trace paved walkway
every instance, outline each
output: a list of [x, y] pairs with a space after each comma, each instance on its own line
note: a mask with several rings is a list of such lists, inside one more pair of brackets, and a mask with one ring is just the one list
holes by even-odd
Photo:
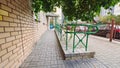
[[62, 56], [61, 56], [59, 47], [57, 46], [59, 45], [57, 41], [57, 39], [55, 35], [54, 31], [46, 31], [41, 38], [37, 44], [34, 48], [34, 49], [30, 55], [29, 56], [20, 67], [21, 68], [109, 68], [101, 62], [96, 59], [97, 58], [88, 59], [72, 60], [62, 60]]
[[113, 40], [113, 42], [109, 42], [109, 39], [96, 36], [90, 36], [89, 41], [89, 47], [88, 47], [90, 51], [95, 51], [96, 52], [95, 57], [95, 58], [99, 60], [108, 67], [111, 68], [120, 68], [120, 42], [116, 41]]

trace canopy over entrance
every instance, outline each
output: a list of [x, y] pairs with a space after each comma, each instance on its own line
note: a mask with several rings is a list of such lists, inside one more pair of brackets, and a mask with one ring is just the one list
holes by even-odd
[[47, 23], [47, 28], [48, 30], [51, 24], [52, 24], [53, 27], [57, 21], [57, 17], [58, 17], [60, 16], [53, 13], [48, 13], [47, 15], [46, 13]]

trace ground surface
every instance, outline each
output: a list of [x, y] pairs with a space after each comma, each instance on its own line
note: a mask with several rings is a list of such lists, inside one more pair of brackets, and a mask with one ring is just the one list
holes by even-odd
[[104, 38], [95, 36], [90, 36], [89, 41], [89, 47], [88, 47], [91, 51], [95, 51], [96, 53], [95, 58], [99, 60], [108, 67], [111, 68], [120, 68], [120, 42], [116, 41], [113, 40], [113, 42], [109, 42], [109, 39]]
[[89, 50], [97, 52], [96, 53], [95, 58], [89, 59], [70, 60], [62, 60], [62, 58], [59, 47], [57, 46], [59, 45], [55, 34], [54, 31], [46, 31], [38, 42], [36, 46], [34, 48], [32, 52], [20, 67], [21, 68], [119, 68], [120, 66], [120, 46], [118, 44], [120, 43], [116, 42], [111, 43], [106, 39], [93, 36], [90, 36], [89, 41]]

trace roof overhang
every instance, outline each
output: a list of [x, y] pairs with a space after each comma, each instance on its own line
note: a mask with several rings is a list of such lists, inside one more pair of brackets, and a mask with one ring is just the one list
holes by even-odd
[[60, 16], [52, 13], [48, 13], [47, 15], [46, 13], [46, 17], [58, 17]]

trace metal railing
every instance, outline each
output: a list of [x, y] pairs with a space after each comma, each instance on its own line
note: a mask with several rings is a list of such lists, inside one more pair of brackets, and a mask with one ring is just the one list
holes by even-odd
[[[68, 34], [72, 34], [73, 36], [73, 42], [72, 51], [74, 52], [76, 47], [81, 43], [82, 43], [82, 44], [85, 49], [86, 52], [88, 48], [88, 38], [90, 34], [96, 34], [94, 33], [98, 32], [98, 28], [97, 25], [89, 24], [68, 24], [64, 25], [65, 27], [66, 41], [66, 50], [68, 50]], [[61, 40], [62, 37], [62, 27], [64, 27], [59, 24], [55, 24], [55, 30], [56, 30], [58, 35]], [[79, 29], [78, 30], [76, 29], [80, 27], [84, 27], [87, 28], [83, 30]], [[78, 34], [84, 34], [84, 35], [80, 37]], [[80, 40], [77, 42], [75, 42], [76, 38]], [[86, 38], [85, 42], [84, 44], [83, 39], [85, 39]], [[68, 27], [69, 27], [69, 28], [68, 29]]]
[[61, 40], [62, 37], [62, 26], [61, 25], [56, 23], [55, 26], [55, 30]]
[[[72, 31], [70, 30], [66, 29], [66, 33], [65, 31], [66, 35], [66, 50], [68, 50], [68, 34], [73, 34], [73, 49], [72, 47], [73, 53], [75, 49], [81, 42], [82, 44], [85, 48], [85, 51], [87, 51], [88, 45], [88, 38], [90, 34], [96, 34], [94, 33], [98, 32], [98, 27], [96, 25], [90, 24], [68, 24], [64, 26], [66, 26], [66, 28], [69, 26], [70, 27], [71, 25], [72, 28], [70, 29], [74, 29]], [[86, 28], [88, 29], [80, 30], [76, 30], [77, 27], [79, 27], [82, 26]], [[76, 37], [80, 40], [77, 42], [77, 45], [75, 41], [76, 40], [75, 36]], [[82, 37], [78, 36], [78, 34], [84, 34]], [[83, 40], [86, 36], [86, 40], [84, 44]]]

